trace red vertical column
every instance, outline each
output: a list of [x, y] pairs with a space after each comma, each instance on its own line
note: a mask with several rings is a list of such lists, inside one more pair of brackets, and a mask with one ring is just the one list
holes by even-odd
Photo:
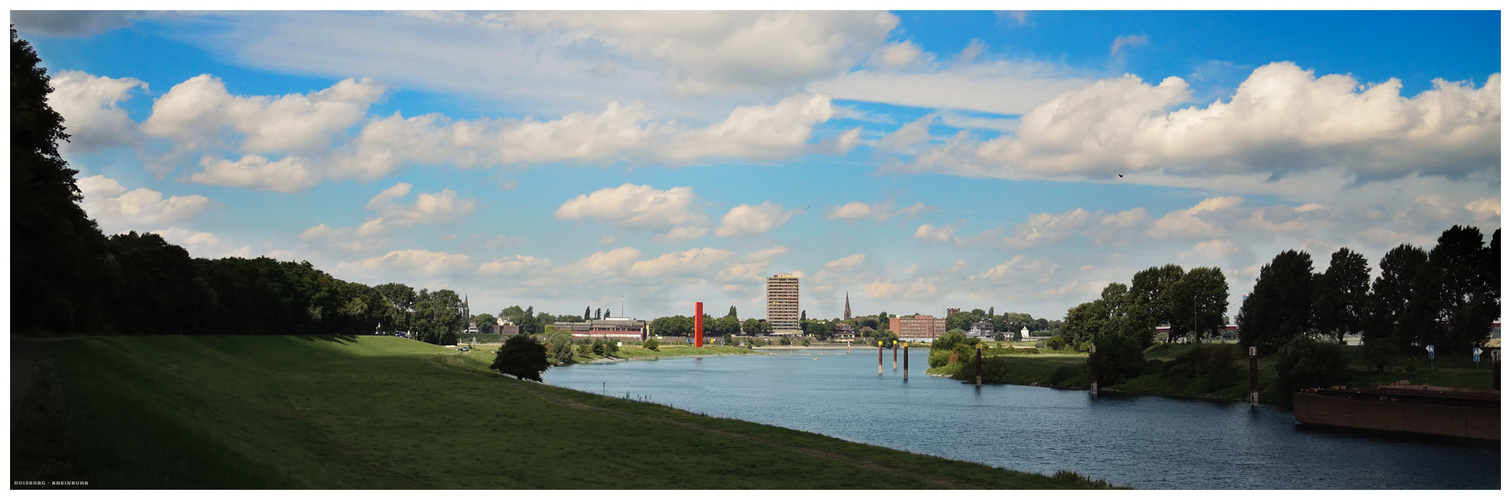
[[695, 335], [695, 347], [702, 347], [703, 343], [703, 302], [695, 302], [695, 317], [694, 321]]

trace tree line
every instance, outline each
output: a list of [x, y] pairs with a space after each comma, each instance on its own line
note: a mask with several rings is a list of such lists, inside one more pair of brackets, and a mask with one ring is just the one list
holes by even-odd
[[416, 338], [435, 343], [453, 343], [462, 322], [462, 302], [452, 290], [417, 291], [400, 284], [371, 286], [339, 280], [305, 262], [278, 261], [270, 258], [192, 258], [184, 248], [167, 243], [159, 234], [130, 232], [107, 237], [78, 204], [83, 198], [74, 178], [78, 173], [59, 155], [58, 144], [69, 139], [62, 117], [46, 103], [53, 89], [34, 49], [11, 28], [11, 292], [12, 331], [26, 333], [187, 334], [373, 334], [382, 325], [403, 325], [416, 331]]
[[1404, 243], [1387, 252], [1379, 262], [1380, 275], [1370, 284], [1370, 265], [1363, 256], [1344, 247], [1333, 253], [1326, 272], [1314, 273], [1311, 256], [1305, 251], [1288, 250], [1279, 254], [1261, 269], [1253, 291], [1244, 301], [1238, 317], [1239, 342], [1267, 355], [1299, 337], [1323, 337], [1340, 343], [1344, 334], [1361, 333], [1365, 355], [1381, 369], [1406, 353], [1416, 353], [1433, 344], [1441, 354], [1460, 354], [1484, 345], [1490, 339], [1491, 325], [1500, 315], [1499, 247], [1500, 229], [1495, 229], [1488, 243], [1477, 227], [1456, 225], [1442, 232], [1431, 251]]

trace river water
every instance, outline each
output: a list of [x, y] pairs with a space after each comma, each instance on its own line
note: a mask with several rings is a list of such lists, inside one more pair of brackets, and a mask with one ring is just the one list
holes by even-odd
[[1068, 469], [1093, 478], [1142, 489], [1500, 489], [1500, 447], [1454, 443], [1436, 438], [1298, 427], [1288, 409], [1266, 405], [1252, 411], [1247, 403], [1217, 403], [1153, 397], [1091, 397], [1087, 392], [1009, 385], [981, 387], [926, 375], [927, 350], [912, 351], [910, 379], [904, 382], [900, 362], [894, 372], [891, 351], [885, 352], [883, 373], [878, 376], [875, 350], [856, 349], [850, 354], [833, 350], [789, 351], [770, 356], [683, 358], [555, 367], [543, 374], [546, 383], [588, 392], [642, 399], [690, 411], [808, 431], [857, 442], [1024, 471], [1049, 474]]

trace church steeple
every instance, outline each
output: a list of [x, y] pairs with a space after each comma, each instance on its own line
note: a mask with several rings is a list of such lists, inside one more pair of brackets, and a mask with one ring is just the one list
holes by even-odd
[[849, 299], [847, 291], [846, 295], [844, 312], [843, 316], [845, 321], [851, 320], [852, 316], [851, 308]]

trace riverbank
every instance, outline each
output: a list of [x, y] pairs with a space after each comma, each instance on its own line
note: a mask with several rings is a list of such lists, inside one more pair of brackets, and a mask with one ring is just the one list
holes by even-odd
[[[1250, 391], [1246, 358], [1235, 357], [1227, 369], [1206, 372], [1181, 366], [1182, 355], [1213, 344], [1160, 344], [1145, 350], [1145, 366], [1138, 376], [1117, 384], [1104, 384], [1098, 389], [1110, 392], [1217, 401], [1248, 401]], [[1038, 386], [1062, 389], [1089, 390], [1090, 379], [1086, 353], [1051, 351], [1042, 354], [990, 356], [982, 359], [982, 383]], [[1493, 385], [1487, 361], [1480, 367], [1470, 360], [1439, 359], [1431, 364], [1409, 360], [1378, 373], [1361, 360], [1356, 347], [1349, 346], [1344, 349], [1350, 361], [1347, 387], [1386, 385], [1402, 381], [1456, 388], [1489, 389]], [[1258, 359], [1258, 395], [1261, 403], [1282, 404], [1290, 401], [1279, 380], [1275, 356], [1265, 356]], [[974, 363], [964, 360], [960, 363], [928, 369], [926, 373], [974, 382]]]
[[[499, 376], [486, 369], [493, 353], [465, 352], [392, 337], [162, 336], [79, 339], [49, 343], [33, 352], [39, 371], [33, 388], [13, 415], [12, 481], [79, 481], [91, 489], [853, 489], [1021, 489], [1096, 488], [1096, 483], [1067, 474], [1050, 477], [855, 443], [811, 433], [731, 419], [706, 417], [665, 406], [597, 395]], [[698, 474], [670, 474], [679, 470], [698, 470]], [[592, 471], [591, 477], [563, 471]]]

